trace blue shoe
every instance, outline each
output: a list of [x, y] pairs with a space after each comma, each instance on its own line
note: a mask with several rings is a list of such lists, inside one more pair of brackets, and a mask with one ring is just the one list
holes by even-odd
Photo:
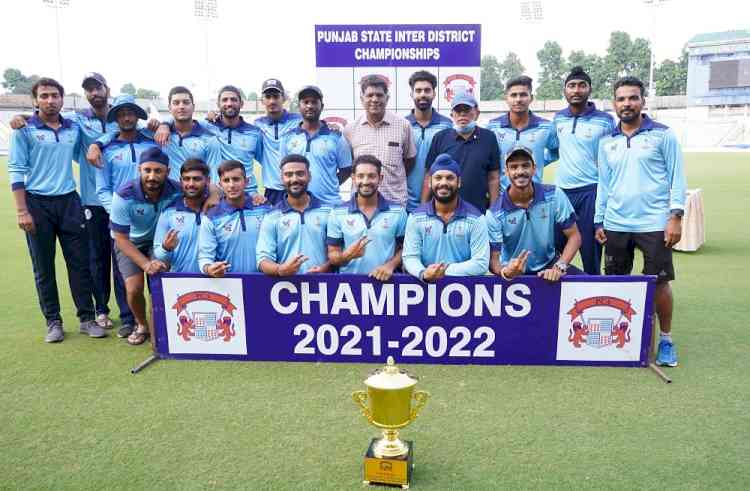
[[661, 340], [658, 346], [658, 350], [656, 360], [656, 364], [662, 366], [676, 367], [678, 364], [676, 349], [673, 343], [669, 341], [665, 340]]

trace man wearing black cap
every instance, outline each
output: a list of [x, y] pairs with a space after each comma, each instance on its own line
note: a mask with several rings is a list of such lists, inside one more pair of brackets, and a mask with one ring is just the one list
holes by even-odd
[[[582, 245], [580, 251], [585, 272], [594, 275], [600, 274], [601, 256], [601, 247], [595, 239], [594, 217], [598, 180], [597, 156], [600, 139], [612, 133], [615, 126], [612, 116], [596, 109], [594, 103], [588, 100], [591, 93], [591, 78], [581, 67], [576, 66], [565, 79], [564, 94], [569, 106], [554, 116], [553, 125], [559, 147], [559, 161], [555, 183], [566, 193], [577, 215], [577, 223], [582, 239]], [[558, 249], [562, 250], [566, 241], [562, 234], [558, 232]]]
[[339, 189], [340, 184], [347, 180], [351, 173], [352, 158], [351, 149], [346, 139], [337, 131], [328, 127], [325, 121], [319, 120], [324, 106], [322, 92], [318, 87], [310, 85], [302, 88], [298, 94], [300, 114], [303, 120], [301, 124], [286, 134], [282, 139], [280, 146], [280, 153], [282, 157], [291, 154], [304, 155], [310, 162], [311, 180], [309, 184], [309, 192], [325, 203], [332, 205], [341, 204]]
[[280, 148], [281, 138], [288, 132], [298, 127], [302, 119], [299, 114], [287, 112], [284, 108], [286, 96], [282, 83], [277, 79], [272, 78], [263, 82], [261, 90], [261, 101], [266, 110], [266, 115], [255, 120], [255, 124], [263, 131], [263, 149], [261, 161], [263, 183], [265, 190], [265, 195], [269, 204], [274, 205], [282, 201], [285, 193], [281, 179], [280, 168], [281, 155]]

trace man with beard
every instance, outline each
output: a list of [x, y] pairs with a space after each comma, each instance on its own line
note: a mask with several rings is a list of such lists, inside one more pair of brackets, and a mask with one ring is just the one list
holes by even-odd
[[[491, 253], [490, 262], [490, 271], [506, 280], [510, 280], [522, 274], [535, 274], [549, 281], [558, 281], [568, 271], [570, 262], [575, 256], [582, 241], [575, 222], [575, 213], [565, 193], [557, 187], [535, 182], [536, 169], [533, 150], [522, 145], [518, 145], [508, 150], [506, 158], [506, 174], [511, 182], [486, 214]], [[555, 229], [560, 227], [568, 240], [564, 251], [558, 257], [555, 247]]]
[[[523, 75], [508, 81], [505, 86], [505, 99], [509, 109], [508, 113], [490, 121], [487, 128], [495, 133], [500, 149], [500, 154], [506, 157], [509, 150], [518, 145], [522, 145], [532, 150], [536, 169], [533, 179], [535, 183], [543, 183], [543, 167], [558, 159], [557, 139], [553, 130], [551, 122], [532, 113], [529, 108], [534, 99], [532, 92], [532, 78]], [[501, 190], [505, 190], [511, 184], [507, 174], [501, 174]]]
[[427, 156], [434, 136], [440, 131], [452, 127], [452, 121], [439, 113], [431, 106], [436, 95], [437, 78], [431, 73], [423, 70], [415, 72], [410, 76], [409, 81], [414, 108], [406, 118], [411, 125], [414, 143], [417, 149], [416, 162], [407, 179], [408, 193], [407, 210], [410, 212], [417, 208], [421, 202], [421, 196], [426, 165]]
[[344, 130], [344, 135], [350, 144], [355, 158], [361, 155], [374, 155], [382, 162], [383, 178], [380, 191], [386, 199], [405, 207], [408, 199], [407, 186], [407, 176], [412, 170], [417, 152], [414, 144], [411, 127], [405, 119], [386, 110], [389, 98], [388, 85], [384, 79], [375, 75], [368, 75], [361, 80], [360, 87], [361, 91], [360, 98], [365, 114], [348, 124]]
[[122, 186], [113, 196], [110, 226], [115, 242], [115, 250], [119, 268], [125, 281], [128, 303], [137, 323], [136, 327], [127, 338], [129, 345], [140, 345], [151, 335], [146, 314], [146, 301], [144, 295], [144, 273], [150, 276], [167, 270], [167, 266], [163, 261], [150, 258], [156, 223], [162, 211], [176, 198], [181, 194], [180, 184], [169, 179], [169, 157], [159, 148], [149, 148], [140, 155], [138, 168], [139, 176]]
[[17, 214], [18, 226], [24, 231], [32, 262], [39, 302], [47, 324], [46, 342], [62, 342], [64, 335], [55, 271], [56, 240], [60, 240], [67, 269], [71, 291], [80, 323], [80, 332], [93, 337], [106, 337], [106, 332], [96, 323], [92, 291], [93, 287], [89, 261], [89, 251], [84, 221], [84, 213], [73, 175], [72, 162], [79, 148], [82, 131], [78, 124], [59, 115], [63, 104], [64, 89], [57, 81], [45, 77], [37, 81], [31, 88], [33, 102], [37, 109], [26, 126], [13, 131], [11, 138], [8, 171]]
[[285, 192], [280, 173], [281, 151], [280, 147], [281, 139], [286, 133], [298, 127], [302, 119], [299, 114], [287, 112], [284, 108], [286, 96], [282, 83], [277, 79], [269, 79], [263, 82], [261, 90], [261, 101], [266, 111], [266, 115], [255, 120], [255, 125], [262, 130], [263, 142], [263, 152], [260, 160], [262, 169], [262, 177], [265, 190], [265, 196], [269, 204], [275, 205], [284, 200]]
[[218, 169], [220, 184], [225, 196], [217, 207], [213, 208], [201, 222], [198, 237], [198, 250], [197, 259], [199, 270], [211, 277], [223, 277], [227, 272], [240, 273], [253, 273], [258, 271], [256, 260], [256, 246], [263, 217], [270, 211], [269, 205], [254, 205], [251, 196], [245, 192], [248, 179], [244, 163], [236, 160], [229, 160], [222, 163]]
[[382, 164], [375, 156], [361, 155], [355, 160], [353, 168], [353, 184], [356, 191], [349, 202], [334, 208], [328, 221], [327, 231], [328, 257], [332, 266], [339, 268], [339, 272], [349, 274], [366, 274], [380, 281], [388, 281], [401, 263], [401, 253], [407, 217], [404, 207], [389, 202], [377, 191], [382, 179]]
[[264, 217], [257, 245], [257, 259], [258, 269], [267, 275], [276, 276], [288, 276], [300, 273], [315, 273], [328, 272], [330, 268], [326, 248], [326, 228], [331, 208], [306, 190], [310, 181], [309, 162], [303, 155], [291, 154], [284, 157], [280, 164], [281, 178], [287, 193], [284, 199], [274, 206], [273, 210]]
[[407, 222], [403, 250], [403, 264], [407, 272], [423, 281], [434, 282], [446, 276], [470, 276], [483, 275], [488, 271], [489, 255], [489, 244], [486, 220], [483, 214], [467, 201], [459, 196], [462, 172], [458, 162], [448, 154], [442, 154], [436, 157], [429, 172], [432, 197], [428, 202], [423, 204], [410, 215]]
[[331, 205], [341, 204], [339, 186], [348, 179], [351, 173], [351, 165], [352, 161], [351, 150], [347, 141], [338, 131], [330, 129], [325, 122], [319, 119], [324, 106], [322, 92], [318, 87], [310, 85], [302, 88], [298, 93], [299, 108], [303, 121], [298, 127], [288, 132], [282, 139], [280, 146], [280, 153], [282, 157], [289, 154], [297, 154], [304, 155], [310, 162], [311, 180], [309, 186], [309, 192], [325, 203]]
[[[611, 134], [615, 126], [613, 118], [607, 113], [597, 110], [594, 104], [588, 100], [591, 93], [591, 78], [581, 67], [574, 67], [566, 78], [564, 88], [564, 94], [569, 107], [555, 114], [553, 123], [559, 147], [559, 164], [556, 174], [555, 184], [566, 193], [577, 215], [577, 223], [582, 239], [580, 252], [585, 272], [592, 275], [600, 275], [601, 247], [594, 238], [594, 213], [598, 182], [597, 157], [599, 142], [604, 136]], [[566, 240], [558, 231], [558, 250], [562, 250]]]
[[197, 159], [187, 159], [180, 169], [181, 178], [182, 196], [175, 199], [160, 215], [156, 227], [153, 243], [153, 256], [167, 265], [170, 272], [196, 273], [200, 272], [198, 264], [198, 231], [202, 221], [201, 213], [206, 198], [209, 180], [210, 169], [206, 163]]
[[605, 246], [605, 274], [610, 275], [628, 275], [632, 271], [635, 247], [643, 251], [644, 263], [642, 274], [657, 276], [654, 302], [661, 332], [656, 362], [661, 365], [675, 367], [678, 362], [671, 335], [673, 300], [670, 283], [675, 277], [672, 255], [672, 248], [680, 239], [687, 187], [680, 146], [672, 130], [642, 114], [644, 86], [636, 77], [623, 77], [614, 84], [614, 107], [620, 122], [611, 135], [601, 139], [598, 152], [599, 175], [595, 222], [597, 240]]
[[[440, 154], [449, 154], [458, 164], [461, 170], [461, 183], [460, 192], [462, 199], [470, 203], [484, 214], [489, 205], [497, 199], [500, 187], [500, 155], [497, 140], [493, 132], [476, 124], [480, 113], [476, 99], [470, 94], [463, 92], [455, 96], [451, 102], [453, 127], [441, 131], [434, 136], [425, 164], [430, 166]], [[422, 201], [426, 202], [430, 199], [431, 183], [431, 176], [427, 174], [423, 182]]]

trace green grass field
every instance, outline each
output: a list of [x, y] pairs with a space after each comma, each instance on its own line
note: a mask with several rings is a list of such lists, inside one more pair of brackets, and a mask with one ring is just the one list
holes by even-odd
[[[350, 391], [360, 388], [372, 365], [348, 365], [163, 361], [134, 376], [128, 370], [149, 355], [147, 346], [133, 348], [113, 336], [97, 341], [78, 334], [61, 257], [58, 262], [58, 278], [68, 334], [64, 344], [43, 344], [44, 322], [38, 308], [30, 262], [22, 233], [18, 230], [8, 184], [0, 188], [0, 255], [4, 267], [0, 284], [0, 479], [1, 489], [269, 489], [273, 488], [360, 489], [362, 453], [374, 433], [350, 400]], [[750, 489], [750, 337], [747, 333], [750, 261], [748, 228], [750, 165], [748, 154], [686, 154], [689, 186], [704, 188], [708, 242], [700, 252], [675, 256], [678, 279], [674, 285], [676, 309], [674, 333], [682, 365], [668, 371], [675, 383], [667, 386], [647, 369], [535, 367], [417, 366], [412, 369], [433, 396], [418, 420], [402, 434], [416, 441], [416, 489]], [[5, 160], [1, 160], [0, 181], [7, 183]]]

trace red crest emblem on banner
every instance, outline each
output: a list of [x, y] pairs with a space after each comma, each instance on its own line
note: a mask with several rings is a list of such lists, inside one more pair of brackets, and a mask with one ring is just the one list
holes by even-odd
[[[595, 348], [602, 348], [613, 345], [617, 348], [623, 348], [630, 340], [630, 323], [636, 311], [631, 307], [631, 302], [612, 296], [596, 296], [575, 301], [574, 305], [567, 313], [571, 318], [571, 327], [569, 331], [568, 341], [576, 348], [580, 348], [584, 345]], [[586, 313], [595, 308], [597, 312], [594, 316]]]
[[[225, 342], [229, 342], [236, 334], [234, 327], [234, 313], [237, 307], [232, 304], [228, 296], [208, 291], [194, 291], [179, 296], [172, 309], [176, 310], [178, 319], [177, 334], [185, 341], [189, 341], [193, 338], [208, 342], [220, 339]], [[200, 305], [199, 309], [193, 308], [192, 304]]]
[[444, 88], [445, 98], [450, 102], [456, 94], [463, 92], [474, 95], [474, 89], [476, 85], [476, 80], [468, 74], [454, 74], [447, 77], [443, 82]]
[[348, 123], [348, 122], [345, 118], [337, 116], [329, 116], [323, 119], [330, 128], [339, 132], [343, 132], [343, 130]]

